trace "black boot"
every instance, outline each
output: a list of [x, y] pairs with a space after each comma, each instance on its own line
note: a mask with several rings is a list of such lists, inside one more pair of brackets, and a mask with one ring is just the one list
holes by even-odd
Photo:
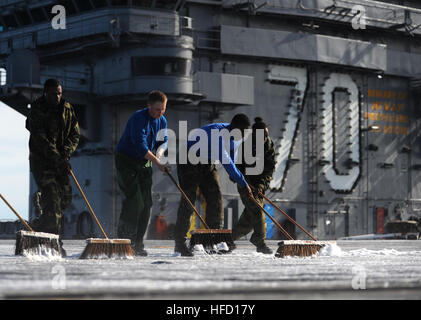
[[267, 254], [271, 254], [274, 252], [264, 243], [258, 246], [257, 247], [257, 252], [260, 253]]
[[194, 256], [194, 254], [187, 246], [184, 241], [177, 241], [175, 245], [174, 253], [180, 253], [182, 257], [183, 256], [187, 256], [190, 257]]
[[233, 242], [229, 243], [228, 244], [229, 250], [230, 252], [236, 249], [237, 247], [235, 243]]
[[142, 248], [143, 249], [137, 249], [134, 251], [137, 256], [141, 256], [144, 257], [148, 256], [148, 254], [146, 250]]
[[67, 257], [67, 253], [65, 249], [63, 247], [63, 242], [60, 236], [59, 240], [60, 250], [62, 258], [63, 258]]
[[148, 254], [146, 250], [144, 248], [143, 242], [142, 244], [135, 245], [134, 247], [134, 251], [137, 256], [141, 256], [144, 257], [148, 256]]

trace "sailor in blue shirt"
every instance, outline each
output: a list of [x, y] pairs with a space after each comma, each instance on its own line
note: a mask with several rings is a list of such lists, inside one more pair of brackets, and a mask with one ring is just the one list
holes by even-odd
[[[204, 131], [206, 133], [207, 141], [205, 141], [207, 148], [207, 155], [200, 155], [200, 148], [196, 154], [197, 157], [202, 159], [205, 163], [217, 161], [221, 162], [231, 179], [242, 187], [246, 187], [247, 183], [244, 177], [235, 164], [235, 159], [237, 155], [238, 148], [241, 143], [236, 141], [231, 137], [229, 140], [224, 138], [223, 134], [220, 134], [224, 129], [228, 136], [231, 129], [230, 123], [214, 123], [206, 125], [199, 129]], [[187, 150], [190, 150], [193, 145], [199, 143], [200, 138], [198, 137], [195, 139], [189, 139], [187, 142]], [[212, 139], [212, 131], [215, 131], [215, 138], [218, 134], [218, 139]], [[195, 135], [194, 130], [191, 135]]]
[[[137, 255], [146, 256], [147, 252], [144, 250], [143, 239], [150, 217], [150, 211], [152, 204], [151, 190], [152, 184], [152, 163], [157, 166], [160, 171], [165, 172], [165, 165], [161, 163], [159, 159], [160, 155], [165, 149], [161, 145], [166, 143], [168, 139], [166, 133], [163, 141], [157, 141], [158, 131], [167, 129], [167, 120], [163, 115], [166, 109], [167, 99], [166, 94], [156, 90], [149, 93], [148, 97], [147, 108], [135, 112], [129, 119], [118, 144], [116, 148], [115, 163], [117, 171], [117, 180], [123, 195], [122, 211], [119, 219], [118, 234], [119, 238], [127, 238], [132, 241], [132, 245]], [[156, 155], [152, 152], [160, 148]]]
[[[167, 119], [163, 116], [156, 118], [150, 115], [150, 108], [146, 108], [136, 112], [129, 118], [122, 136], [116, 148], [116, 152], [123, 153], [141, 162], [152, 161], [162, 170], [163, 166], [150, 150], [157, 150], [162, 144], [166, 144], [168, 138], [166, 135], [164, 141], [156, 141], [157, 133], [161, 130], [167, 130]], [[161, 148], [160, 150], [165, 150], [165, 148]]]
[[[235, 155], [245, 129], [250, 129], [250, 119], [244, 114], [238, 114], [233, 117], [231, 123], [216, 123], [207, 125], [199, 129], [194, 140], [195, 132], [189, 135], [187, 146], [189, 153], [187, 159], [187, 163], [180, 163], [181, 158], [177, 166], [177, 171], [180, 186], [193, 204], [196, 200], [197, 191], [199, 187], [206, 201], [206, 224], [213, 229], [221, 229], [223, 220], [223, 202], [218, 172], [215, 165], [216, 160], [221, 162], [231, 179], [242, 187], [247, 189], [251, 195], [251, 191], [243, 175], [238, 169], [235, 164]], [[179, 253], [183, 256], [193, 256], [193, 252], [187, 247], [185, 242], [190, 224], [190, 216], [194, 211], [182, 196], [177, 214], [177, 219], [175, 229], [175, 252]], [[238, 128], [242, 135], [236, 139], [229, 138], [229, 132]], [[222, 130], [226, 130], [227, 135], [222, 134]], [[192, 159], [193, 154], [196, 158]]]

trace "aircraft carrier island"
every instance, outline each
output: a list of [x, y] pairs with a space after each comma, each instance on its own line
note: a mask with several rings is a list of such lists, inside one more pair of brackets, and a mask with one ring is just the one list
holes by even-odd
[[[386, 234], [388, 222], [420, 221], [421, 213], [421, 125], [421, 3], [417, 1], [308, 0], [176, 0], [72, 0], [62, 1], [0, 0], [0, 100], [26, 116], [32, 103], [41, 94], [45, 80], [56, 77], [63, 86], [63, 95], [75, 108], [82, 134], [79, 145], [71, 161], [72, 167], [107, 234], [116, 236], [122, 196], [117, 182], [114, 161], [115, 148], [130, 114], [146, 106], [147, 93], [154, 89], [162, 90], [169, 97], [166, 114], [168, 128], [178, 132], [180, 121], [186, 122], [189, 130], [214, 122], [229, 122], [235, 113], [246, 113], [250, 119], [260, 116], [269, 126], [269, 133], [276, 146], [276, 168], [267, 196], [318, 239], [336, 239], [365, 234]], [[175, 221], [180, 194], [168, 177], [155, 169], [153, 176], [153, 202], [148, 238], [152, 239], [158, 216], [166, 221], [170, 235]], [[80, 239], [101, 235], [77, 189], [73, 187], [73, 202], [64, 214], [64, 239]], [[222, 168], [220, 173], [225, 212], [225, 228], [232, 228], [244, 208], [236, 188]], [[33, 219], [37, 214], [37, 186], [31, 175], [28, 218]], [[306, 235], [279, 215], [275, 217], [298, 239], [306, 239]], [[182, 135], [177, 137], [179, 145], [184, 143]]]

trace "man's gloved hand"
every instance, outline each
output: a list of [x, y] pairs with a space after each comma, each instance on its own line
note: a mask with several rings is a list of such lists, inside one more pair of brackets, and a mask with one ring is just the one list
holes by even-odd
[[252, 190], [248, 184], [246, 187], [248, 193], [251, 198], [255, 198], [254, 197]]
[[266, 187], [264, 184], [257, 184], [255, 187], [257, 193], [259, 193], [259, 192], [263, 194], [265, 193]]
[[68, 172], [72, 169], [70, 163], [70, 159], [69, 157], [65, 157], [60, 160], [57, 165], [57, 171], [60, 173], [70, 173]]

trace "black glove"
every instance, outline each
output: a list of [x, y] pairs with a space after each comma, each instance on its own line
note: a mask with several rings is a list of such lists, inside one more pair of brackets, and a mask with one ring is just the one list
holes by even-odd
[[68, 172], [72, 169], [70, 163], [70, 159], [68, 158], [63, 158], [61, 159], [60, 159], [57, 165], [57, 169], [58, 173], [70, 173]]
[[266, 187], [264, 184], [257, 184], [255, 187], [257, 191], [257, 192], [261, 192], [263, 194], [265, 193]]

